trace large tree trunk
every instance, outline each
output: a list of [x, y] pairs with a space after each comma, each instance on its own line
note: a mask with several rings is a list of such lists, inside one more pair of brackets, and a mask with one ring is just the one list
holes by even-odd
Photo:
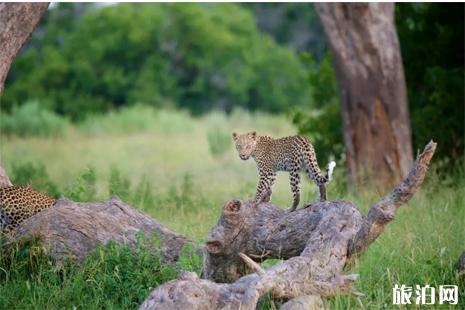
[[12, 62], [25, 42], [27, 41], [38, 23], [41, 17], [47, 10], [49, 3], [0, 3], [0, 87], [0, 95], [3, 93], [4, 83]]
[[321, 20], [331, 48], [339, 85], [345, 142], [350, 181], [354, 183], [365, 177], [375, 181], [378, 187], [392, 186], [406, 176], [412, 161], [411, 131], [404, 74], [398, 39], [394, 23], [394, 3], [315, 3], [316, 10]]
[[[361, 254], [382, 232], [384, 228], [394, 217], [397, 209], [408, 201], [414, 194], [423, 181], [428, 165], [436, 147], [436, 143], [430, 142], [419, 157], [405, 180], [389, 194], [373, 205], [366, 217], [349, 201], [320, 202], [290, 213], [266, 203], [262, 203], [255, 207], [246, 202], [235, 200], [226, 203], [218, 223], [209, 234], [206, 245], [207, 253], [204, 268], [206, 279], [199, 279], [194, 273], [184, 273], [180, 279], [169, 282], [155, 289], [140, 308], [144, 310], [153, 309], [255, 309], [260, 298], [269, 292], [274, 300], [287, 301], [282, 309], [319, 309], [322, 305], [321, 297], [325, 297], [345, 294], [360, 296], [353, 286], [356, 275], [342, 275], [344, 268], [349, 267], [354, 258]], [[255, 262], [277, 257], [285, 260], [265, 270]]]

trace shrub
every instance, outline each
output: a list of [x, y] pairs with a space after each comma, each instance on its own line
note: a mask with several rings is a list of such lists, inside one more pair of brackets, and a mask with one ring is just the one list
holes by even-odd
[[54, 110], [75, 120], [83, 120], [87, 115], [106, 111], [139, 102], [155, 107], [165, 107], [173, 102], [195, 114], [203, 113], [215, 108], [229, 111], [234, 107], [280, 112], [290, 105], [298, 105], [306, 103], [307, 91], [304, 68], [293, 50], [279, 45], [269, 36], [259, 33], [252, 14], [237, 4], [193, 4], [120, 4], [87, 10], [83, 16], [79, 16], [66, 30], [62, 29], [63, 20], [55, 18], [66, 8], [59, 4], [48, 12], [49, 18], [43, 21], [44, 34], [31, 41], [35, 48], [26, 48], [12, 67], [2, 100], [5, 108], [9, 110], [13, 104], [23, 101], [26, 95], [49, 100], [54, 106]]
[[12, 164], [10, 175], [12, 183], [16, 185], [26, 185], [30, 184], [36, 189], [56, 198], [60, 197], [60, 192], [56, 184], [52, 182], [47, 172], [45, 167], [42, 163], [38, 162], [33, 162], [27, 161], [25, 162], [20, 162]]
[[104, 246], [100, 246], [79, 265], [71, 261], [55, 262], [44, 252], [39, 239], [23, 240], [9, 244], [0, 251], [0, 305], [1, 309], [29, 309], [33, 308], [42, 309], [56, 308], [71, 309], [136, 309], [145, 299], [153, 288], [179, 276], [174, 265], [164, 264], [160, 256], [158, 240], [155, 236], [151, 238], [140, 238], [137, 243], [135, 249], [111, 242]]
[[110, 196], [116, 195], [118, 197], [122, 200], [127, 202], [130, 196], [130, 183], [129, 179], [125, 178], [126, 177], [121, 176], [121, 173], [119, 169], [113, 166], [110, 170], [109, 185], [109, 190]]
[[124, 107], [118, 110], [113, 110], [103, 115], [90, 115], [84, 121], [80, 122], [78, 126], [79, 130], [87, 134], [127, 134], [150, 130], [159, 133], [167, 134], [185, 132], [192, 130], [194, 125], [191, 117], [188, 113], [181, 111], [175, 111], [168, 109], [161, 109], [157, 110], [152, 107], [140, 104], [137, 104], [132, 106]]
[[344, 148], [343, 143], [342, 124], [340, 112], [340, 106], [337, 88], [337, 83], [334, 70], [332, 66], [329, 53], [327, 54], [322, 62], [318, 64], [315, 61], [310, 55], [304, 55], [303, 58], [307, 63], [309, 68], [308, 75], [308, 79], [312, 93], [309, 99], [309, 106], [306, 108], [295, 108], [291, 113], [294, 124], [298, 127], [299, 133], [309, 136], [315, 147], [317, 156], [321, 167], [325, 166], [329, 157], [335, 156], [339, 159], [343, 156]]
[[95, 170], [91, 167], [89, 167], [80, 174], [73, 183], [69, 186], [65, 192], [65, 196], [71, 199], [71, 200], [83, 202], [91, 201], [95, 200], [96, 196], [96, 183], [97, 179]]
[[231, 148], [231, 135], [229, 131], [224, 129], [224, 127], [216, 126], [207, 130], [207, 139], [209, 147], [210, 153], [214, 156], [221, 156]]
[[7, 114], [2, 112], [0, 126], [0, 130], [5, 134], [24, 136], [43, 136], [47, 137], [54, 136], [62, 136], [69, 123], [67, 119], [60, 116], [44, 107], [43, 104], [38, 101], [29, 101], [22, 105], [13, 107], [11, 113]]

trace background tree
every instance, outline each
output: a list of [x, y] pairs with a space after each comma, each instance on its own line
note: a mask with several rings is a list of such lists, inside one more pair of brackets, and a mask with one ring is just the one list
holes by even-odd
[[22, 46], [29, 37], [36, 26], [41, 16], [48, 9], [48, 3], [24, 3], [20, 4], [12, 3], [0, 3], [0, 46], [2, 47], [0, 51], [0, 94], [2, 94], [5, 80], [10, 68], [11, 64]]
[[[279, 46], [270, 36], [260, 34], [249, 11], [236, 4], [122, 4], [103, 7], [88, 7], [73, 9], [61, 4], [51, 10], [49, 19], [44, 20], [43, 30], [33, 42], [38, 48], [26, 50], [14, 65], [7, 81], [7, 89], [2, 100], [3, 108], [8, 111], [30, 99], [38, 99], [59, 114], [70, 116], [74, 120], [81, 120], [91, 113], [105, 112], [112, 108], [141, 103], [157, 107], [173, 106], [187, 109], [197, 115], [215, 109], [229, 111], [234, 107], [242, 107], [251, 110], [259, 109], [276, 113], [283, 111], [286, 106], [303, 105], [307, 101], [308, 93], [304, 67], [292, 49]], [[66, 16], [74, 16], [74, 21], [70, 23]]]
[[377, 185], [383, 187], [397, 182], [406, 175], [412, 161], [412, 153], [410, 123], [405, 82], [402, 61], [394, 21], [394, 4], [315, 4], [329, 41], [339, 82], [342, 113], [349, 179], [353, 182], [358, 181], [363, 174], [376, 181]]
[[395, 16], [397, 30], [401, 44], [401, 48], [407, 83], [409, 106], [412, 117], [412, 130], [414, 149], [419, 151], [423, 144], [432, 139], [439, 141], [437, 153], [449, 167], [458, 160], [463, 160], [464, 152], [464, 63], [464, 17], [465, 7], [463, 3], [403, 3], [398, 3], [396, 7]]

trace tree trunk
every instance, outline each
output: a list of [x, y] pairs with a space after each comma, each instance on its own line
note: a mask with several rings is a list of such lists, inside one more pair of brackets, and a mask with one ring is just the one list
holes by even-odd
[[378, 188], [391, 187], [406, 176], [412, 161], [411, 131], [404, 74], [398, 39], [394, 23], [394, 3], [315, 3], [316, 10], [321, 20], [331, 48], [340, 90], [340, 96], [349, 179], [350, 183], [356, 183], [366, 177], [374, 181]]
[[[255, 207], [246, 202], [234, 200], [225, 204], [220, 219], [207, 238], [204, 272], [207, 279], [199, 279], [195, 273], [184, 273], [179, 280], [173, 280], [155, 289], [139, 309], [255, 309], [260, 298], [269, 292], [274, 300], [287, 302], [283, 305], [283, 309], [320, 309], [322, 305], [321, 297], [326, 297], [344, 294], [358, 296], [362, 295], [352, 285], [358, 276], [352, 274], [342, 275], [344, 268], [350, 267], [353, 259], [362, 253], [382, 232], [385, 226], [393, 219], [397, 209], [408, 201], [414, 194], [422, 182], [436, 147], [436, 143], [430, 142], [419, 157], [405, 180], [389, 194], [373, 205], [366, 217], [349, 201], [319, 202], [290, 213], [266, 203], [262, 203]], [[255, 262], [275, 257], [285, 260], [265, 270]]]
[[0, 88], [0, 95], [3, 93], [4, 83], [11, 65], [14, 59], [23, 45], [29, 38], [39, 21], [41, 17], [47, 10], [49, 3], [0, 3]]
[[146, 236], [154, 234], [161, 240], [159, 249], [165, 261], [172, 262], [177, 260], [184, 245], [188, 243], [195, 244], [190, 240], [171, 231], [161, 224], [142, 213], [126, 205], [117, 198], [113, 198], [107, 201], [92, 203], [76, 203], [66, 199], [59, 199], [54, 206], [35, 215], [22, 223], [14, 232], [13, 238], [18, 239], [29, 236], [39, 237], [47, 253], [57, 260], [61, 260], [65, 258], [70, 258], [80, 261], [99, 244], [105, 244], [110, 241], [131, 246], [137, 242], [137, 233], [142, 233]]

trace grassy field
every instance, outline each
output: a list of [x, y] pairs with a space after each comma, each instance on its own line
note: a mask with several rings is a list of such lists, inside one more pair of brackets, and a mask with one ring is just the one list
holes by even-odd
[[[257, 179], [257, 173], [254, 161], [241, 161], [232, 146], [231, 131], [257, 130], [259, 134], [268, 134], [276, 136], [295, 134], [297, 130], [283, 117], [248, 113], [237, 111], [228, 117], [220, 113], [214, 113], [195, 119], [184, 113], [165, 110], [157, 111], [144, 107], [134, 107], [121, 112], [92, 118], [76, 126], [67, 125], [58, 136], [46, 137], [22, 137], [1, 135], [0, 157], [14, 181], [21, 183], [31, 180], [33, 185], [59, 196], [64, 195], [80, 201], [106, 199], [112, 194], [116, 194], [135, 207], [144, 211], [176, 231], [201, 242], [216, 221], [224, 202], [232, 198], [248, 198], [253, 196]], [[392, 309], [392, 287], [396, 284], [438, 286], [458, 283], [452, 268], [461, 251], [465, 250], [465, 184], [463, 167], [454, 176], [443, 176], [432, 168], [422, 188], [411, 201], [397, 213], [396, 219], [362, 257], [353, 271], [361, 275], [356, 287], [367, 295], [359, 300], [348, 297], [339, 297], [331, 300], [330, 308]], [[135, 257], [127, 249], [111, 245], [100, 249], [80, 267], [66, 264], [57, 266], [45, 257], [30, 254], [41, 250], [39, 245], [32, 243], [27, 246], [20, 246], [3, 251], [0, 257], [0, 308], [79, 308], [136, 308], [151, 288], [177, 276], [176, 268], [161, 265], [156, 254], [148, 250], [140, 257]], [[365, 212], [383, 193], [365, 191], [354, 193], [346, 189], [342, 167], [336, 167], [336, 180], [330, 186], [328, 196], [332, 199], [351, 199]], [[292, 199], [286, 174], [280, 174], [274, 190], [273, 203], [288, 208]], [[181, 267], [199, 271], [201, 261], [187, 253], [181, 263]], [[317, 196], [316, 187], [304, 181], [302, 201], [314, 200]], [[461, 304], [465, 305], [465, 296], [461, 296]]]

